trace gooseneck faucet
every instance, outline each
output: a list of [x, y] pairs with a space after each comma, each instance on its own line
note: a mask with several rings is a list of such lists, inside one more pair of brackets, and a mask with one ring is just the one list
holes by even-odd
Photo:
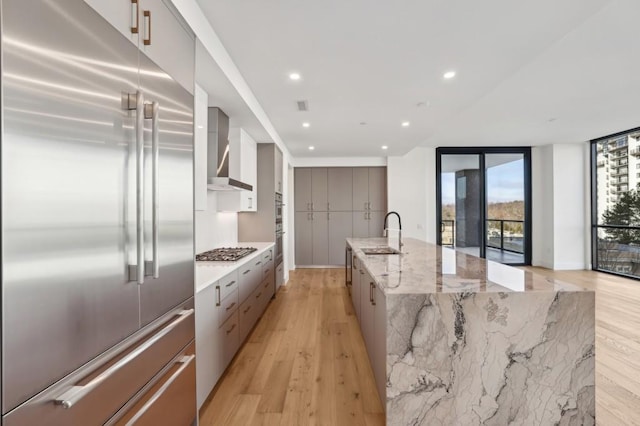
[[401, 237], [402, 233], [402, 228], [400, 215], [395, 211], [390, 211], [385, 215], [384, 222], [384, 232], [383, 236], [387, 238], [388, 234], [387, 220], [390, 215], [394, 215], [397, 216], [399, 224], [399, 246], [402, 247], [402, 241]]

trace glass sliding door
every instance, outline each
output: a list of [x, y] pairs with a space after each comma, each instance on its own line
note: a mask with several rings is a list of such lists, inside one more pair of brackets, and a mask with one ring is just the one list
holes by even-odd
[[442, 245], [447, 245], [477, 256], [481, 255], [484, 247], [482, 235], [482, 214], [483, 204], [481, 199], [483, 185], [481, 179], [481, 159], [479, 155], [471, 154], [469, 155], [442, 155], [441, 160], [441, 188], [442, 200], [440, 208], [441, 214], [441, 231]]
[[437, 219], [440, 230], [437, 236], [438, 244], [455, 248], [457, 250], [506, 264], [525, 265], [530, 263], [530, 148], [437, 148]]
[[511, 154], [485, 154], [486, 188], [486, 258], [503, 263], [516, 264], [524, 264], [525, 236], [524, 232], [525, 216], [524, 154], [519, 153]]

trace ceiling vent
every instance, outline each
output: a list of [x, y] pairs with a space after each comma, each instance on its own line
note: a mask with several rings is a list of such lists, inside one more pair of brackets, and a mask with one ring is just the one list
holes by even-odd
[[308, 101], [304, 100], [299, 100], [301, 101], [297, 101], [297, 107], [298, 111], [305, 112], [303, 111], [308, 111]]

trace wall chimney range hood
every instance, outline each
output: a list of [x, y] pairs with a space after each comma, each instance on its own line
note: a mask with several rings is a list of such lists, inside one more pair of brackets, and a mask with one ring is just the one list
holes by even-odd
[[230, 155], [229, 142], [229, 117], [219, 108], [211, 106], [208, 110], [208, 121], [207, 186], [207, 190], [218, 191], [241, 191], [243, 190], [252, 191], [253, 186], [235, 179], [229, 176], [229, 160]]

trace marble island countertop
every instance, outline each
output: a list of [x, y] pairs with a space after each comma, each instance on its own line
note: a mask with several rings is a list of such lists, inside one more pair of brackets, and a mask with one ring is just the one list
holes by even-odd
[[403, 240], [403, 246], [399, 255], [365, 255], [361, 249], [387, 246], [387, 238], [347, 238], [347, 243], [380, 288], [386, 294], [462, 293], [467, 292], [477, 293], [524, 292], [590, 291], [576, 285], [548, 278], [526, 271], [439, 246], [408, 238]]

